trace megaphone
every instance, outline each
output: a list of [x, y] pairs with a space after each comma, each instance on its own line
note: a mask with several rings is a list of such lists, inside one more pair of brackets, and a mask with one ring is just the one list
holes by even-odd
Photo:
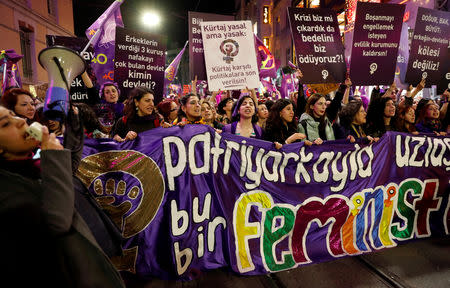
[[48, 73], [49, 83], [49, 87], [47, 90], [44, 103], [43, 112], [47, 119], [60, 121], [64, 119], [68, 112], [70, 103], [69, 93], [70, 85], [75, 78], [86, 70], [86, 64], [83, 58], [75, 51], [66, 47], [60, 46], [54, 46], [43, 49], [39, 54], [38, 59], [40, 64]]

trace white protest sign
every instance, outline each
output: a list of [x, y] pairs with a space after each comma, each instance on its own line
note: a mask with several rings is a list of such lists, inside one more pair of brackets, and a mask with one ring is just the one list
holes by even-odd
[[215, 21], [213, 22], [202, 22], [201, 26], [208, 85], [210, 91], [227, 90], [235, 90], [247, 88], [259, 88], [259, 76], [256, 57], [253, 34], [250, 21]]

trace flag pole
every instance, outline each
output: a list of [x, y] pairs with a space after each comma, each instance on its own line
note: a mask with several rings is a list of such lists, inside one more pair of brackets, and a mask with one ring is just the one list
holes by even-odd
[[91, 38], [85, 47], [80, 53], [81, 54], [83, 54], [85, 51], [86, 53], [86, 51], [90, 45], [99, 33], [101, 29], [100, 26], [99, 28]]

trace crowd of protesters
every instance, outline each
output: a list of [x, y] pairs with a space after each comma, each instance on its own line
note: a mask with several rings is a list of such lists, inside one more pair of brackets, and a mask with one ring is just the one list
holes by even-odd
[[[116, 83], [106, 83], [96, 90], [91, 84], [87, 85], [91, 95], [98, 95], [97, 104], [74, 103], [65, 122], [47, 118], [43, 111], [43, 101], [22, 88], [9, 88], [0, 99], [0, 182], [9, 192], [2, 195], [2, 207], [0, 212], [20, 227], [33, 227], [32, 232], [42, 236], [39, 241], [23, 244], [28, 248], [20, 251], [24, 259], [29, 252], [33, 260], [45, 255], [49, 266], [44, 266], [30, 261], [26, 266], [9, 264], [8, 268], [14, 276], [19, 267], [33, 272], [32, 276], [39, 282], [45, 282], [52, 287], [63, 287], [70, 282], [75, 287], [123, 287], [124, 283], [110, 261], [109, 257], [121, 255], [121, 233], [89, 196], [87, 190], [74, 175], [80, 160], [84, 138], [109, 138], [118, 142], [133, 141], [141, 133], [160, 127], [166, 128], [188, 125], [210, 125], [218, 133], [228, 133], [272, 142], [276, 149], [295, 142], [303, 142], [307, 145], [333, 145], [332, 141], [342, 139], [351, 142], [360, 141], [367, 144], [377, 142], [388, 130], [414, 134], [427, 133], [443, 136], [450, 132], [447, 109], [450, 93], [447, 89], [437, 102], [431, 99], [418, 99], [417, 94], [426, 86], [423, 79], [415, 88], [411, 86], [405, 91], [400, 91], [394, 84], [384, 90], [376, 85], [369, 98], [351, 91], [351, 79], [346, 79], [331, 96], [316, 93], [302, 84], [302, 74], [299, 69], [296, 73], [299, 83], [299, 89], [287, 98], [279, 98], [277, 93], [258, 95], [254, 89], [244, 89], [238, 92], [238, 97], [227, 91], [215, 91], [202, 97], [196, 93], [194, 80], [191, 93], [179, 95], [172, 92], [159, 103], [155, 103], [155, 96], [153, 91], [144, 87], [136, 87], [127, 95], [122, 95]], [[38, 141], [29, 137], [27, 127], [35, 121], [44, 125], [42, 140]], [[27, 237], [19, 229], [17, 234], [2, 240], [3, 247], [18, 245]], [[7, 254], [5, 259], [16, 259], [16, 254]], [[35, 155], [37, 148], [41, 149], [40, 158]], [[64, 138], [63, 146], [56, 136]], [[45, 202], [42, 210], [42, 198]]]

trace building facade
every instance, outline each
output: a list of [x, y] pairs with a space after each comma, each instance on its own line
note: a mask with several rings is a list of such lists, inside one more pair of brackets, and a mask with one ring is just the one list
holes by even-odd
[[18, 63], [24, 88], [29, 90], [36, 95], [36, 87], [48, 81], [47, 71], [40, 66], [37, 58], [41, 50], [47, 47], [46, 42], [46, 35], [58, 35], [75, 37], [74, 31], [73, 10], [72, 0], [0, 0], [0, 10], [2, 14], [0, 18], [0, 35], [2, 35], [2, 40], [0, 46], [0, 50], [13, 49], [18, 53], [25, 56]]

